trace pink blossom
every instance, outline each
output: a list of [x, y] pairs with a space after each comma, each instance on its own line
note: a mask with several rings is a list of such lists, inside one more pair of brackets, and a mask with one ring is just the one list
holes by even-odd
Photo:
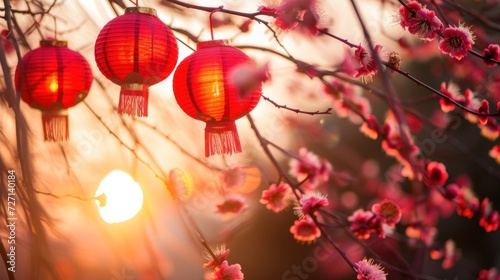
[[316, 214], [317, 211], [321, 208], [328, 207], [329, 203], [325, 195], [321, 195], [319, 192], [315, 192], [311, 194], [303, 194], [300, 199], [299, 202], [301, 206], [297, 206], [296, 212], [301, 219], [302, 219], [308, 215], [312, 214]]
[[498, 60], [499, 58], [500, 50], [500, 46], [497, 44], [491, 44], [483, 50], [484, 62], [488, 67], [493, 67], [497, 65], [497, 63], [492, 61], [491, 60], [491, 59]]
[[407, 6], [402, 5], [399, 10], [400, 24], [404, 30], [408, 29], [410, 33], [428, 41], [432, 40], [443, 30], [444, 26], [440, 20], [436, 17], [434, 12], [427, 9], [423, 8], [421, 4], [415, 1], [412, 1], [405, 5]]
[[215, 267], [214, 272], [211, 274], [212, 280], [242, 280], [244, 279], [244, 275], [241, 271], [241, 265], [237, 264], [229, 265], [227, 261], [228, 260], [224, 260], [220, 266]]
[[493, 211], [492, 209], [491, 202], [490, 204], [488, 198], [486, 198], [481, 202], [480, 215], [480, 220], [479, 222], [480, 226], [484, 228], [486, 232], [489, 232], [494, 231], [498, 228], [499, 224], [499, 214], [497, 211]]
[[218, 213], [222, 215], [224, 219], [228, 219], [240, 214], [244, 212], [248, 207], [248, 206], [245, 202], [244, 198], [238, 195], [230, 195], [225, 198], [224, 203], [216, 205], [216, 213]]
[[236, 67], [230, 73], [230, 79], [239, 93], [240, 97], [244, 97], [258, 87], [263, 83], [271, 79], [268, 65], [267, 63], [262, 65], [258, 66], [244, 64]]
[[314, 222], [314, 221], [309, 218], [305, 219], [295, 220], [293, 226], [291, 226], [290, 231], [294, 236], [295, 239], [300, 242], [305, 242], [309, 243], [314, 241], [321, 236], [321, 232], [320, 230]]
[[369, 211], [365, 211], [361, 209], [357, 209], [352, 215], [347, 218], [348, 221], [351, 222], [350, 229], [358, 238], [363, 239], [368, 239], [372, 233], [379, 232], [379, 235], [385, 236], [380, 221], [373, 212]]
[[268, 189], [263, 191], [259, 202], [265, 205], [267, 209], [271, 210], [276, 213], [280, 212], [286, 208], [290, 205], [291, 199], [293, 194], [291, 188], [288, 184], [284, 183], [278, 184], [271, 184]]
[[318, 32], [318, 24], [319, 16], [317, 10], [316, 12], [315, 0], [283, 0], [280, 5], [276, 9], [276, 16], [275, 25], [283, 30], [291, 30], [297, 27], [303, 28], [311, 34], [315, 36]]
[[246, 174], [243, 168], [239, 167], [233, 167], [235, 168], [230, 168], [222, 172], [222, 179], [227, 189], [236, 189], [240, 187], [244, 183], [246, 178]]
[[457, 214], [468, 218], [472, 218], [473, 217], [475, 212], [479, 209], [479, 201], [478, 199], [470, 189], [470, 187], [462, 187], [456, 197], [456, 200]]
[[[440, 91], [446, 96], [450, 99], [459, 102], [464, 102], [465, 100], [466, 99], [459, 95], [459, 90], [460, 90], [457, 85], [451, 82], [450, 82], [447, 87], [445, 82], [442, 82]], [[439, 101], [441, 108], [442, 111], [446, 113], [447, 112], [453, 111], [455, 108], [455, 104], [445, 98], [441, 98]]]
[[492, 141], [495, 141], [500, 135], [500, 126], [496, 123], [496, 119], [492, 118], [493, 117], [488, 117], [487, 123], [484, 125], [479, 124], [480, 131], [482, 136]]
[[373, 259], [369, 259], [367, 260], [366, 258], [361, 261], [356, 262], [355, 265], [355, 270], [357, 273], [357, 279], [360, 280], [386, 280], [386, 275], [387, 275], [384, 271], [382, 266], [379, 264], [374, 264], [374, 260]]
[[500, 145], [496, 145], [491, 148], [493, 149], [490, 149], [489, 154], [490, 157], [496, 160], [497, 163], [500, 164]]
[[394, 226], [400, 221], [402, 214], [401, 208], [396, 204], [388, 199], [384, 199], [384, 200], [378, 203], [375, 203], [372, 207], [372, 212], [376, 215], [382, 219], [382, 222], [390, 226]]
[[448, 269], [452, 267], [461, 257], [461, 252], [458, 248], [457, 250], [456, 247], [455, 242], [452, 240], [447, 240], [445, 244], [444, 252], [443, 257], [442, 266], [444, 269]]
[[[375, 59], [367, 49], [367, 47], [360, 44], [356, 49], [354, 55], [354, 59], [359, 65], [354, 74], [353, 77], [357, 78], [362, 76], [370, 80], [372, 76], [376, 74], [378, 71], [377, 65]], [[383, 61], [387, 61], [387, 55], [383, 51], [382, 45], [377, 44], [374, 47], [379, 57]]]
[[299, 155], [300, 159], [294, 159], [290, 160], [290, 169], [289, 171], [292, 176], [295, 176], [298, 181], [304, 181], [307, 177], [307, 180], [301, 186], [307, 190], [313, 190], [317, 188], [320, 184], [326, 182], [329, 178], [329, 174], [332, 170], [332, 166], [327, 160], [321, 159], [315, 154], [308, 151], [306, 147], [299, 148]]
[[203, 268], [210, 268], [215, 267], [226, 259], [230, 252], [230, 250], [226, 249], [226, 245], [225, 244], [221, 244], [221, 245], [211, 249], [218, 261], [216, 262], [213, 257], [208, 251], [203, 251], [203, 256], [207, 261], [204, 265], [203, 263]]
[[403, 4], [399, 9], [400, 23], [403, 29], [405, 29], [410, 26], [410, 25], [409, 21], [414, 18], [415, 18], [416, 14], [416, 12], [422, 9], [422, 5], [418, 2], [416, 1], [412, 1], [406, 4], [406, 8]]
[[477, 280], [500, 280], [500, 274], [498, 274], [498, 272], [497, 268], [493, 267], [492, 268], [488, 270], [486, 269], [482, 269], [479, 274]]
[[378, 138], [378, 129], [379, 129], [377, 121], [373, 115], [368, 115], [367, 117], [366, 115], [366, 120], [360, 128], [360, 130], [363, 134], [369, 138], [374, 140]]
[[448, 178], [448, 174], [446, 170], [446, 168], [442, 163], [436, 162], [433, 161], [428, 164], [426, 170], [427, 170], [428, 184], [430, 186], [435, 186], [439, 187], [443, 186], [446, 182]]
[[463, 26], [457, 27], [449, 27], [445, 29], [442, 33], [443, 39], [439, 44], [439, 49], [445, 54], [449, 54], [453, 58], [460, 60], [467, 55], [467, 52], [472, 49], [472, 45], [474, 44], [474, 37], [470, 29]]
[[405, 234], [410, 238], [421, 240], [428, 246], [432, 244], [437, 233], [437, 231], [436, 227], [428, 225], [425, 225], [421, 223], [414, 223], [416, 224], [412, 224], [406, 228]]
[[[489, 114], [489, 104], [487, 100], [483, 99], [481, 102], [481, 104], [477, 111], [481, 114]], [[486, 125], [488, 121], [488, 117], [486, 116], [480, 116], [478, 117], [480, 125]]]

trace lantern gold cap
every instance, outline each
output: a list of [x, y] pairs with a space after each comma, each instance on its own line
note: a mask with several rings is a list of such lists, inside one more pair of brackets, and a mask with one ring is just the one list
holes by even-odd
[[223, 46], [227, 46], [231, 45], [231, 44], [230, 40], [224, 39], [222, 40], [214, 40], [198, 42], [197, 45], [197, 49], [209, 48], [212, 47]]
[[40, 46], [52, 46], [63, 47], [67, 47], [67, 41], [53, 40], [41, 40], [40, 42]]
[[130, 13], [137, 13], [153, 15], [153, 16], [157, 17], [157, 13], [155, 9], [154, 8], [146, 7], [127, 7], [125, 10], [125, 14]]

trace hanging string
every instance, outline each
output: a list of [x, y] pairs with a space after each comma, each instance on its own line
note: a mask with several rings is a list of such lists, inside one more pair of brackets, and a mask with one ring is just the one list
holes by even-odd
[[212, 15], [217, 12], [221, 11], [223, 8], [223, 6], [221, 6], [217, 8], [212, 11], [209, 15], [209, 23], [211, 35], [211, 40], [214, 40], [213, 30]]
[[138, 0], [136, 0], [136, 3], [135, 4], [137, 8], [139, 6], [138, 2], [140, 1]]

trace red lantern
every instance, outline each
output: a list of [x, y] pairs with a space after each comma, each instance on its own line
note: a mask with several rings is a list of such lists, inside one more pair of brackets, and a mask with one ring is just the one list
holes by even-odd
[[256, 66], [252, 59], [235, 47], [229, 46], [226, 40], [214, 40], [197, 43], [197, 50], [180, 63], [174, 75], [173, 82], [173, 90], [177, 102], [184, 112], [193, 118], [206, 122], [205, 135], [205, 153], [206, 157], [216, 154], [230, 154], [242, 151], [235, 123], [236, 119], [243, 117], [255, 108], [261, 96], [261, 82], [250, 90], [243, 93], [234, 80], [234, 71], [246, 66], [254, 70]]
[[21, 63], [17, 66], [15, 74], [15, 81], [18, 91], [20, 91], [22, 100], [32, 107], [42, 111], [42, 121], [45, 141], [60, 141], [67, 140], [69, 136], [67, 108], [74, 106], [83, 100], [88, 94], [93, 78], [92, 72], [88, 63], [83, 56], [76, 52], [69, 49], [66, 41], [46, 40], [40, 41], [40, 47], [27, 53], [22, 59]]
[[177, 62], [178, 56], [178, 48], [176, 39], [172, 32], [157, 16], [155, 9], [144, 7], [129, 7], [125, 9], [125, 14], [117, 17], [106, 24], [100, 32], [95, 45], [95, 57], [98, 68], [105, 77], [121, 87], [118, 110], [119, 113], [142, 117], [148, 115], [148, 105], [149, 87], [167, 78], [173, 70]]

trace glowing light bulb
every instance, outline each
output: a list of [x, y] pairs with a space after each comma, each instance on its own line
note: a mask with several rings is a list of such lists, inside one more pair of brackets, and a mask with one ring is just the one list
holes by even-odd
[[213, 86], [213, 95], [214, 97], [218, 97], [220, 94], [219, 89], [219, 85], [220, 84], [216, 83]]
[[56, 92], [58, 89], [58, 83], [56, 78], [53, 78], [49, 86], [49, 88], [52, 92]]
[[141, 188], [138, 183], [134, 181], [132, 177], [126, 173], [118, 170], [114, 170], [105, 177], [101, 182], [95, 194], [97, 207], [100, 215], [105, 222], [110, 223], [119, 223], [131, 219], [141, 210], [143, 202], [143, 193]]

